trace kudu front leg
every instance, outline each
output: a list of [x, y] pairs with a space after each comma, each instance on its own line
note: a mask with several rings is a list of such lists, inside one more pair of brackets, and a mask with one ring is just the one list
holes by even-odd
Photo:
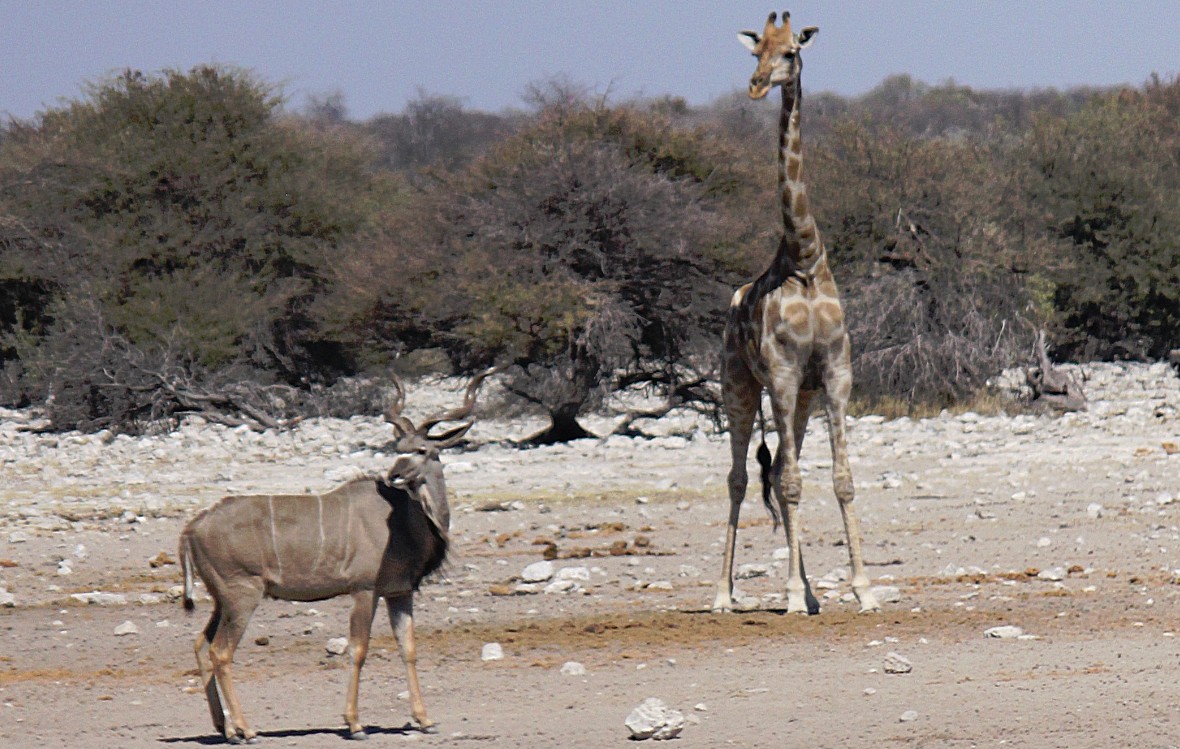
[[350, 619], [349, 649], [352, 665], [344, 715], [344, 719], [348, 726], [349, 738], [356, 740], [368, 739], [368, 735], [359, 721], [359, 691], [360, 675], [367, 656], [376, 604], [376, 595], [372, 590], [353, 593], [354, 605]]
[[412, 715], [424, 733], [434, 733], [434, 724], [427, 716], [422, 695], [416, 667], [416, 648], [413, 627], [413, 602], [412, 593], [407, 593], [400, 596], [388, 597], [386, 601], [392, 627], [407, 674], [407, 682], [410, 695]]

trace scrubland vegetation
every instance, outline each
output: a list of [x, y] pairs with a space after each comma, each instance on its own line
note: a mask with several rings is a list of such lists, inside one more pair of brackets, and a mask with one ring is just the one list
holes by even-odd
[[[775, 180], [777, 106], [735, 94], [699, 108], [674, 98], [615, 103], [560, 80], [537, 83], [519, 112], [472, 112], [454, 99], [422, 95], [402, 112], [355, 123], [337, 96], [291, 112], [272, 85], [233, 68], [202, 67], [150, 76], [134, 72], [93, 84], [82, 99], [0, 128], [0, 405], [44, 404], [55, 429], [142, 431], [196, 410], [223, 421], [269, 426], [303, 414], [377, 410], [381, 394], [362, 379], [390, 368], [469, 372], [495, 362], [507, 368], [511, 393], [551, 414], [550, 440], [579, 435], [578, 416], [615, 389], [648, 386], [676, 402], [712, 407], [722, 317], [733, 287], [756, 276], [773, 254], [780, 229]], [[948, 83], [931, 87], [900, 75], [856, 99], [809, 93], [804, 100], [805, 174], [850, 320], [859, 401], [941, 407], [971, 397], [1003, 367], [1030, 362], [1035, 330], [1046, 329], [1056, 360], [1160, 359], [1180, 343], [1180, 81], [1153, 78], [1141, 87], [1107, 90], [985, 92]]]

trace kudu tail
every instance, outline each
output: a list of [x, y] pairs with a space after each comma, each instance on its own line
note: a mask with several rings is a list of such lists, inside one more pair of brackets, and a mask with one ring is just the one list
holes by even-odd
[[178, 557], [183, 579], [183, 605], [186, 611], [192, 612], [195, 608], [193, 597], [193, 584], [192, 561], [190, 543], [187, 533], [182, 533], [179, 544]]
[[773, 496], [772, 473], [772, 457], [766, 442], [766, 431], [764, 417], [760, 403], [758, 412], [761, 441], [756, 453], [756, 457], [760, 467], [760, 474], [762, 493], [762, 500], [774, 524], [774, 530], [777, 530], [782, 521], [781, 510]]

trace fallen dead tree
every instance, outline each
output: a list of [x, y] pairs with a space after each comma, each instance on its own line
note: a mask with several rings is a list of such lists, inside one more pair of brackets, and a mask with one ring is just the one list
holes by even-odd
[[1026, 381], [1031, 389], [1031, 404], [1036, 405], [1044, 405], [1054, 410], [1063, 412], [1087, 410], [1087, 399], [1081, 386], [1076, 379], [1054, 367], [1047, 356], [1044, 331], [1040, 330], [1037, 334], [1035, 344], [1035, 355], [1039, 365], [1025, 370]]

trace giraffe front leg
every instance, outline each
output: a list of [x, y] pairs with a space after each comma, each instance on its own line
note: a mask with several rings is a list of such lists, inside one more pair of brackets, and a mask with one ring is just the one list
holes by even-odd
[[851, 374], [845, 380], [833, 382], [829, 386], [828, 410], [829, 430], [833, 461], [833, 486], [841, 511], [845, 528], [851, 567], [851, 586], [863, 613], [879, 611], [881, 607], [870, 589], [870, 582], [865, 570], [862, 552], [860, 524], [854, 505], [855, 494], [847, 447], [845, 424], [846, 405], [851, 387]]
[[788, 575], [786, 585], [787, 612], [815, 615], [820, 611], [819, 603], [810, 587], [806, 574], [801, 548], [801, 542], [798, 531], [799, 526], [798, 515], [798, 499], [792, 500], [788, 497], [781, 503], [789, 555], [788, 560]]
[[852, 588], [860, 604], [860, 612], [865, 613], [880, 611], [881, 607], [870, 588], [870, 582], [866, 573], [862, 555], [859, 522], [858, 518], [852, 503], [852, 497], [850, 492], [847, 502], [841, 499], [840, 503], [849, 544], [850, 562], [852, 569]]

